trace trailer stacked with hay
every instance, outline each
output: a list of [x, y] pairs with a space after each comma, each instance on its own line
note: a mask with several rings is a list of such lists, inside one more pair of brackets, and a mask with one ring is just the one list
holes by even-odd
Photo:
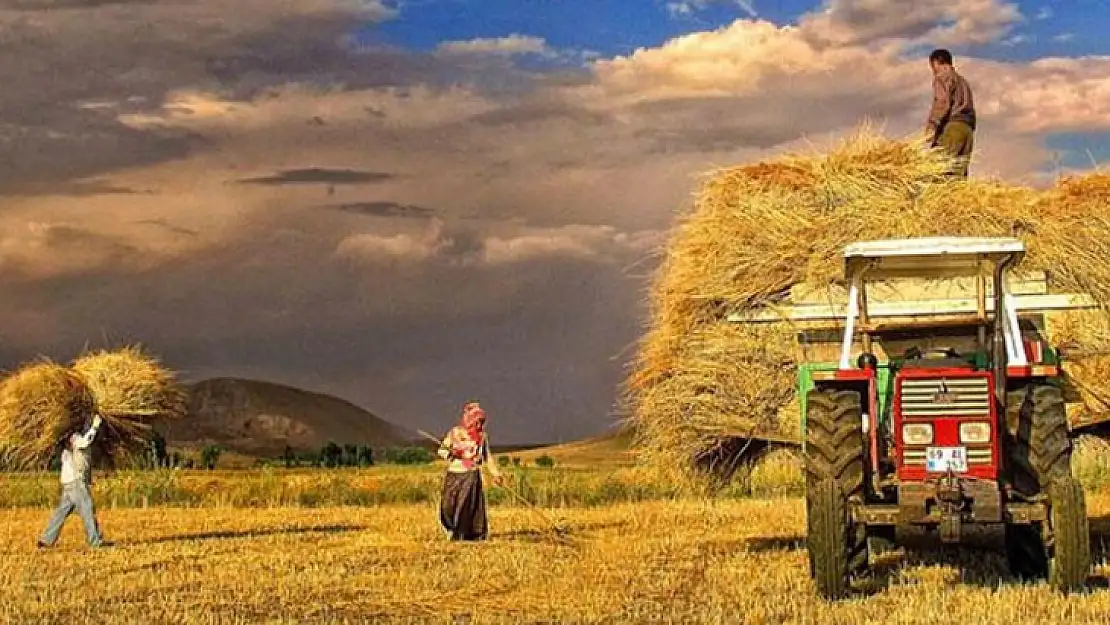
[[[651, 326], [629, 384], [641, 457], [692, 485], [718, 485], [758, 452], [787, 444], [805, 445], [812, 573], [822, 595], [842, 597], [854, 575], [865, 571], [870, 543], [888, 539], [892, 526], [909, 522], [939, 529], [945, 540], [958, 541], [963, 522], [1006, 523], [1010, 561], [1019, 574], [1048, 575], [1056, 586], [1068, 590], [1084, 582], [1088, 563], [1078, 537], [1086, 523], [1081, 493], [1070, 478], [1070, 435], [1100, 431], [1110, 419], [1106, 370], [1110, 288], [1110, 175], [1092, 174], [1041, 191], [989, 181], [964, 181], [945, 178], [950, 159], [912, 142], [890, 140], [864, 130], [825, 154], [784, 157], [778, 161], [722, 170], [711, 175], [674, 234], [655, 285]], [[928, 437], [910, 442], [903, 426]], [[866, 291], [860, 276], [877, 279]], [[1020, 257], [1021, 271], [1008, 270]]]
[[94, 457], [102, 463], [109, 464], [148, 452], [154, 422], [181, 418], [187, 413], [186, 395], [173, 372], [138, 347], [128, 347], [116, 350], [103, 350], [85, 353], [67, 367], [44, 359], [27, 364], [0, 380], [0, 468], [13, 471], [45, 470], [61, 451], [60, 446], [70, 435], [86, 427], [94, 415], [100, 414], [104, 422], [94, 445]]

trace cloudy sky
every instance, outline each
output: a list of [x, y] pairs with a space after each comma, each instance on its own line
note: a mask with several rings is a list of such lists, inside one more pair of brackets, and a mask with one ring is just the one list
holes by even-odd
[[462, 401], [477, 396], [490, 408], [495, 435], [504, 442], [564, 439], [595, 433], [611, 422], [616, 388], [644, 322], [642, 301], [653, 251], [701, 172], [833, 137], [869, 117], [896, 134], [918, 130], [929, 102], [928, 49], [948, 45], [974, 87], [981, 118], [974, 174], [1036, 182], [1110, 158], [1110, 55], [1104, 34], [1110, 23], [1110, 1], [1006, 2], [1002, 0], [684, 0], [0, 0], [0, 366], [12, 367], [39, 354], [66, 360], [84, 348], [141, 341], [191, 380], [220, 375], [260, 378], [341, 395], [397, 423], [428, 429], [449, 425]]

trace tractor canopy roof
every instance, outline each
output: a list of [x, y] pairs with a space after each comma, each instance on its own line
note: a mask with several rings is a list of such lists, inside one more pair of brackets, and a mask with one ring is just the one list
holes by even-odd
[[1023, 259], [1026, 248], [1021, 240], [1013, 238], [959, 237], [929, 237], [858, 242], [846, 246], [844, 253], [845, 261], [845, 275], [850, 278], [866, 270], [866, 278], [909, 277], [943, 277], [976, 275], [991, 269], [995, 263], [1012, 257], [1011, 268]]

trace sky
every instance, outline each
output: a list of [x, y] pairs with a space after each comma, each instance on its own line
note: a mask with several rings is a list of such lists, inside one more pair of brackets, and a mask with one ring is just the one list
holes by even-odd
[[868, 120], [894, 136], [919, 132], [930, 101], [929, 49], [946, 46], [973, 87], [980, 120], [972, 174], [1038, 185], [1110, 160], [1110, 52], [1101, 34], [1110, 26], [1110, 2], [1090, 0], [1012, 3], [1001, 0], [748, 0], [0, 0], [0, 341], [0, 367], [12, 368], [40, 355], [67, 361], [83, 349], [141, 343], [189, 380], [223, 375], [263, 379], [344, 397], [395, 423], [435, 431], [453, 423], [463, 402], [477, 397], [489, 410], [491, 435], [506, 443], [566, 440], [599, 433], [614, 421], [618, 387], [647, 321], [644, 301], [659, 247], [705, 171], [831, 141]]

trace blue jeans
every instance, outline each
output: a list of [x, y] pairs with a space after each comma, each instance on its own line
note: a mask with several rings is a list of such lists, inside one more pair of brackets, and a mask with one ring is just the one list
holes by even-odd
[[52, 545], [56, 542], [64, 524], [69, 515], [76, 510], [84, 525], [88, 544], [95, 547], [100, 546], [103, 541], [96, 518], [94, 505], [87, 485], [79, 480], [68, 484], [63, 485], [61, 499], [40, 541], [47, 545]]

